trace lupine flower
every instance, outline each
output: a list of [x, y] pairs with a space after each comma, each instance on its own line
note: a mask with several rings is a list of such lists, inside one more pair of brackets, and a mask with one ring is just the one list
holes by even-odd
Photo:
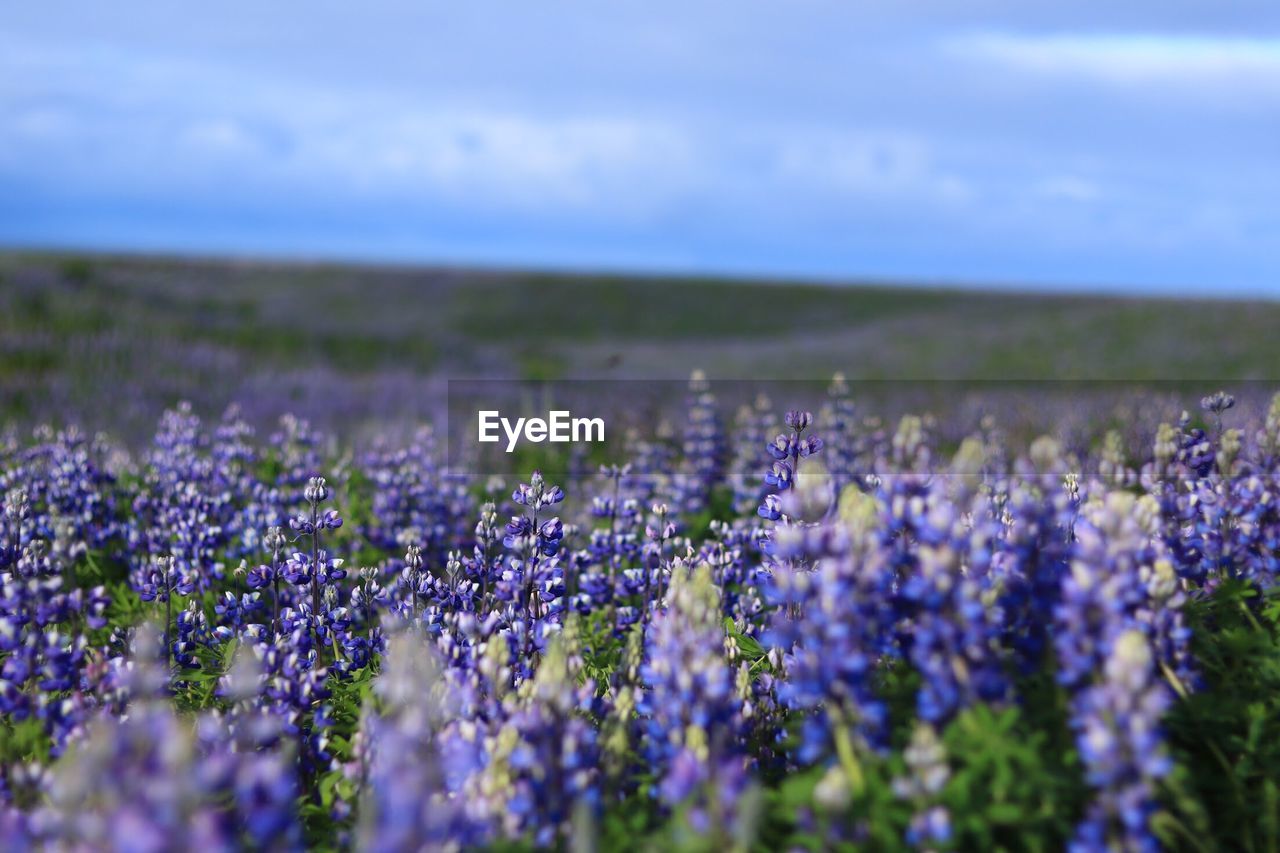
[[[135, 697], [127, 717], [96, 720], [82, 743], [56, 765], [44, 788], [46, 804], [39, 808], [31, 826], [41, 843], [57, 848], [75, 849], [104, 846], [141, 851], [173, 849], [174, 845], [193, 848], [232, 849], [243, 835], [256, 846], [284, 849], [299, 848], [301, 840], [294, 809], [296, 788], [289, 764], [271, 753], [235, 752], [224, 738], [200, 740], [187, 722], [178, 719], [163, 700], [148, 692], [159, 680], [146, 672], [152, 665], [145, 655], [137, 659], [132, 679]], [[142, 637], [139, 648], [155, 646], [155, 639]]]
[[897, 778], [893, 783], [894, 792], [901, 798], [910, 801], [917, 810], [907, 831], [906, 842], [914, 848], [927, 849], [947, 843], [951, 834], [950, 816], [945, 807], [937, 804], [937, 800], [950, 775], [945, 752], [933, 728], [927, 724], [918, 724], [913, 731], [910, 743], [904, 752], [908, 775]]
[[324, 477], [311, 477], [303, 491], [309, 509], [290, 520], [290, 527], [302, 536], [309, 538], [310, 552], [297, 551], [286, 561], [283, 571], [284, 578], [296, 586], [310, 588], [310, 615], [318, 644], [323, 645], [329, 636], [326, 611], [323, 607], [325, 589], [346, 577], [342, 559], [333, 557], [320, 547], [322, 531], [339, 529], [344, 522], [336, 510], [330, 509], [321, 513], [319, 505], [331, 495]]
[[712, 492], [722, 481], [726, 457], [725, 445], [716, 398], [704, 373], [695, 369], [690, 378], [685, 431], [682, 437], [683, 465], [676, 473], [674, 500], [677, 507], [684, 512], [695, 513], [701, 511], [707, 504]]
[[1057, 608], [1059, 681], [1073, 691], [1072, 722], [1089, 783], [1096, 789], [1096, 798], [1078, 829], [1075, 843], [1082, 851], [1116, 843], [1127, 849], [1158, 849], [1148, 821], [1155, 808], [1153, 783], [1169, 769], [1161, 747], [1158, 721], [1169, 701], [1168, 688], [1155, 677], [1156, 661], [1143, 628], [1142, 611], [1151, 590], [1142, 582], [1142, 567], [1157, 563], [1152, 538], [1132, 511], [1135, 499], [1127, 493], [1111, 493], [1104, 504], [1092, 508], [1081, 528], [1079, 552], [1064, 583], [1063, 601]]
[[741, 723], [742, 702], [736, 691], [734, 675], [724, 657], [724, 630], [720, 622], [718, 597], [707, 567], [678, 572], [672, 580], [670, 609], [655, 616], [646, 634], [647, 658], [639, 673], [645, 688], [638, 706], [646, 725], [644, 751], [658, 779], [653, 794], [667, 807], [690, 806], [693, 828], [702, 833], [726, 833], [725, 818], [733, 814], [737, 801], [747, 787], [747, 758], [742, 751], [743, 745], [737, 733]]
[[1218, 391], [1201, 399], [1201, 408], [1217, 416], [1234, 407], [1236, 402], [1233, 396], [1223, 391]]
[[[813, 418], [810, 412], [788, 411], [783, 419], [792, 432], [780, 434], [766, 446], [767, 453], [775, 460], [764, 478], [765, 484], [774, 491], [765, 495], [757, 511], [758, 516], [779, 525], [790, 525], [793, 519], [787, 514], [783, 498], [794, 486], [801, 459], [817, 454], [823, 447], [821, 439], [814, 435], [804, 436], [804, 431], [812, 424]], [[773, 547], [770, 533], [761, 538], [760, 547], [767, 552]]]
[[365, 781], [360, 811], [360, 847], [373, 851], [444, 850], [465, 844], [480, 844], [486, 837], [486, 825], [473, 817], [462, 798], [451, 796], [446, 761], [475, 764], [480, 760], [478, 744], [468, 745], [447, 729], [462, 703], [442, 671], [430, 646], [416, 634], [405, 634], [392, 639], [386, 657], [385, 669], [374, 688], [383, 705], [377, 713], [366, 712], [360, 735], [362, 774]]
[[1085, 689], [1076, 702], [1077, 740], [1089, 784], [1099, 791], [1078, 828], [1071, 849], [1084, 851], [1117, 847], [1128, 850], [1160, 850], [1149, 822], [1156, 808], [1154, 784], [1172, 767], [1163, 748], [1159, 722], [1170, 702], [1169, 690], [1158, 680], [1148, 639], [1138, 630], [1128, 630], [1116, 638], [1105, 661], [1101, 681]]
[[[1222, 587], [1241, 594], [1239, 616], [1266, 629], [1280, 561], [1280, 405], [1250, 421], [1250, 395], [1206, 397], [1199, 425], [1185, 412], [1143, 436], [1145, 398], [1129, 400], [1108, 434], [1084, 411], [1023, 451], [1008, 406], [944, 419], [904, 416], [895, 430], [856, 414], [841, 381], [815, 416], [799, 408], [779, 418], [762, 401], [743, 410], [732, 434], [724, 431], [709, 388], [697, 381], [681, 417], [630, 429], [618, 459], [570, 501], [538, 472], [512, 491], [443, 464], [442, 450], [425, 431], [401, 449], [377, 437], [373, 451], [349, 450], [293, 418], [264, 443], [234, 407], [207, 430], [187, 405], [165, 414], [152, 444], [138, 457], [72, 430], [0, 435], [0, 730], [13, 733], [0, 770], [0, 832], [10, 845], [74, 849], [104, 845], [296, 848], [322, 825], [335, 845], [387, 850], [590, 845], [600, 824], [617, 833], [619, 812], [641, 811], [659, 827], [635, 843], [721, 847], [816, 842], [942, 848], [970, 837], [971, 814], [949, 813], [948, 724], [972, 705], [1020, 706], [1026, 724], [1056, 677], [1089, 799], [1073, 837], [1076, 849], [1153, 849], [1157, 795], [1181, 744], [1165, 744], [1164, 719], [1179, 699], [1215, 682], [1193, 657], [1188, 602], [1214, 642], [1213, 598]], [[752, 837], [763, 791], [786, 798], [789, 818]], [[504, 527], [497, 503], [509, 493], [516, 512]], [[110, 600], [125, 567], [133, 594]], [[949, 467], [936, 464], [950, 446], [960, 447]], [[896, 735], [916, 727], [901, 755]], [[156, 627], [125, 624], [137, 614]]]
[[844, 492], [845, 488], [859, 480], [861, 474], [860, 461], [866, 450], [866, 436], [862, 435], [861, 425], [856, 421], [856, 408], [850, 396], [849, 386], [844, 374], [837, 372], [833, 377], [827, 392], [827, 400], [816, 420], [823, 425], [824, 433], [828, 440], [826, 467], [832, 479], [833, 491], [838, 495]]

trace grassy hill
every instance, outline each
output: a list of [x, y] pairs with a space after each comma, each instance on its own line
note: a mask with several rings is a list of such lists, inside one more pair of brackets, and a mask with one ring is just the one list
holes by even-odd
[[[714, 378], [815, 379], [839, 370], [856, 379], [1194, 380], [1203, 383], [1280, 378], [1280, 302], [1146, 299], [1020, 294], [862, 284], [828, 285], [208, 260], [8, 253], [0, 258], [0, 398], [10, 419], [48, 410], [83, 409], [105, 399], [145, 412], [179, 397], [206, 395], [212, 400], [265, 393], [305, 402], [328, 386], [390, 399], [426, 393], [447, 377], [681, 378], [699, 366]], [[378, 400], [362, 398], [354, 405], [377, 408]]]

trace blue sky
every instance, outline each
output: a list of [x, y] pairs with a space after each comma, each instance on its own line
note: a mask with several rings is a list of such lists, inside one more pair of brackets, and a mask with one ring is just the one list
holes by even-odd
[[611, 1], [282, 3], [60, 2], [9, 4], [0, 24], [0, 244], [388, 260], [1067, 287], [1123, 292], [1280, 293], [1280, 4], [1257, 2], [1017, 2]]

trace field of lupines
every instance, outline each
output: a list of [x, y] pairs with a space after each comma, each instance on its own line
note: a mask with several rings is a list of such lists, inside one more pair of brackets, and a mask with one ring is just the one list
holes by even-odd
[[8, 436], [0, 450], [0, 836], [8, 849], [626, 849], [1275, 850], [1280, 841], [1280, 398], [1252, 422], [1224, 392], [1186, 403], [1190, 411], [1142, 436], [1139, 455], [1111, 432], [1082, 454], [1047, 436], [1018, 446], [989, 419], [956, 442], [928, 415], [885, 424], [859, 409], [840, 382], [813, 413], [762, 400], [734, 415], [697, 383], [674, 431], [630, 437], [598, 474], [565, 479], [531, 470], [507, 482], [469, 469], [425, 431], [410, 442], [350, 446], [292, 417], [259, 434], [234, 409], [204, 422], [186, 405], [165, 412], [142, 453], [68, 427]]

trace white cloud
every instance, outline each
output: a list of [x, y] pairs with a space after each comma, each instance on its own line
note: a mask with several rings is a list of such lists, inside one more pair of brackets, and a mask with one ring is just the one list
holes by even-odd
[[[301, 134], [302, 157], [315, 158], [317, 168], [355, 175], [363, 184], [427, 188], [453, 195], [497, 196], [517, 203], [589, 205], [616, 203], [624, 206], [680, 190], [694, 172], [693, 142], [680, 128], [659, 122], [603, 115], [534, 117], [516, 112], [485, 112], [438, 109], [394, 109], [376, 112], [337, 126], [325, 121]], [[635, 189], [633, 197], [619, 198], [617, 194]]]
[[1108, 82], [1131, 83], [1182, 81], [1218, 82], [1228, 80], [1251, 84], [1262, 81], [1271, 86], [1280, 86], [1280, 38], [1230, 38], [1144, 34], [1021, 34], [984, 31], [947, 39], [946, 48], [959, 55], [990, 62], [1018, 71], [1089, 77]]
[[931, 146], [920, 136], [898, 132], [862, 132], [828, 133], [817, 131], [789, 135], [777, 142], [777, 160], [779, 175], [784, 181], [818, 185], [841, 193], [877, 197], [908, 197], [948, 201], [965, 201], [972, 195], [972, 189], [966, 181], [941, 169], [936, 163]]
[[[939, 167], [927, 137], [901, 130], [848, 131], [822, 126], [753, 126], [690, 115], [597, 109], [533, 109], [527, 104], [476, 106], [453, 97], [428, 97], [403, 91], [323, 86], [308, 80], [260, 76], [251, 69], [169, 55], [124, 56], [111, 50], [77, 51], [55, 44], [7, 51], [13, 42], [0, 35], [0, 122], [9, 114], [7, 139], [0, 133], [0, 163], [46, 162], [64, 179], [170, 192], [213, 187], [219, 192], [288, 193], [299, 188], [367, 200], [391, 199], [493, 212], [508, 210], [540, 216], [573, 215], [612, 220], [651, 221], [694, 200], [735, 195], [744, 205], [757, 203], [764, 193], [779, 197], [809, 194], [939, 205], [967, 200], [973, 194], [969, 180]], [[73, 158], [73, 175], [46, 155], [51, 143], [66, 151], [95, 150], [95, 158]], [[86, 111], [93, 121], [74, 120]]]
[[170, 56], [122, 57], [111, 51], [75, 51], [56, 45], [8, 50], [13, 41], [0, 35], [0, 135], [0, 163], [49, 162], [50, 146], [97, 152], [72, 179], [135, 186], [151, 182], [173, 188], [229, 178], [267, 190], [322, 186], [370, 195], [412, 196], [493, 209], [602, 209], [615, 216], [641, 215], [678, 197], [701, 178], [691, 129], [659, 118], [598, 112], [570, 113], [521, 109], [478, 109], [443, 98], [433, 100], [402, 92], [318, 86], [307, 80], [262, 77], [244, 69]]
[[212, 154], [232, 157], [256, 154], [260, 148], [252, 133], [241, 124], [233, 119], [223, 118], [209, 118], [198, 120], [188, 125], [181, 133], [181, 142], [195, 149], [203, 150]]
[[1073, 175], [1058, 175], [1044, 179], [1033, 187], [1035, 194], [1050, 199], [1085, 203], [1099, 200], [1104, 195], [1101, 186], [1093, 181]]
[[[720, 73], [723, 57], [714, 54], [714, 73], [691, 77], [675, 90], [650, 80], [657, 64], [634, 67], [606, 99], [579, 81], [526, 80], [520, 62], [503, 65], [511, 79], [500, 85], [412, 73], [425, 59], [359, 75], [309, 74], [293, 63], [254, 63], [234, 51], [183, 51], [166, 42], [139, 51], [99, 39], [23, 38], [0, 33], [0, 178], [22, 186], [28, 197], [112, 209], [109, 202], [212, 211], [182, 226], [195, 231], [252, 205], [256, 218], [225, 229], [257, 240], [256, 222], [280, 222], [282, 231], [352, 224], [368, 245], [407, 245], [422, 233], [465, 242], [480, 256], [554, 251], [549, 234], [594, 256], [641, 257], [650, 249], [690, 258], [717, 256], [741, 265], [763, 254], [837, 258], [912, 258], [972, 247], [977, 268], [1045, 246], [1087, 246], [1129, 257], [1157, 257], [1176, 233], [1181, 244], [1221, 245], [1235, 233], [1261, 235], [1250, 252], [1273, 238], [1275, 180], [1265, 167], [1276, 114], [1258, 86], [1280, 87], [1280, 54], [1275, 41], [1071, 35], [1027, 36], [987, 32], [945, 43], [968, 67], [923, 50], [901, 65], [897, 43], [843, 51], [853, 65], [840, 75], [836, 60], [798, 44], [778, 52], [799, 69], [763, 85], [743, 86], [744, 77]], [[1131, 124], [1113, 102], [1071, 88], [1081, 81], [1130, 89], [1153, 109]], [[1224, 97], [1251, 111], [1243, 120], [1216, 111]], [[1212, 202], [1228, 213], [1201, 221], [1190, 214]], [[1195, 105], [1177, 98], [1207, 80]], [[909, 46], [940, 44], [931, 32]], [[874, 252], [848, 249], [856, 238]], [[997, 80], [997, 97], [979, 84]]]

